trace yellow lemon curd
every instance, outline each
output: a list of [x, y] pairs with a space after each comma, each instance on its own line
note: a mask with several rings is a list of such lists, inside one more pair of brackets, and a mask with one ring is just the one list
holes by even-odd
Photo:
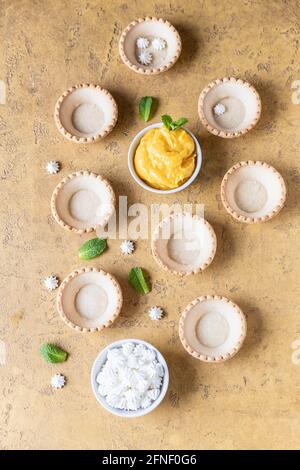
[[164, 127], [150, 129], [141, 139], [134, 156], [134, 164], [137, 175], [149, 185], [154, 188], [164, 190], [176, 188], [181, 185], [191, 176], [194, 171], [196, 162], [196, 154], [195, 143], [191, 136], [182, 128], [171, 131]]

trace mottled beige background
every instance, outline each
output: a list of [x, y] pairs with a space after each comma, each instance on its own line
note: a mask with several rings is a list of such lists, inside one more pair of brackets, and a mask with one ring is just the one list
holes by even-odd
[[[6, 344], [6, 364], [0, 367], [0, 448], [152, 449], [299, 448], [300, 424], [299, 366], [293, 364], [291, 343], [300, 337], [299, 268], [300, 106], [291, 103], [291, 83], [300, 77], [299, 35], [300, 31], [300, 6], [298, 0], [158, 1], [108, 1], [0, 0], [0, 78], [6, 82], [8, 104], [0, 106], [1, 255], [0, 286], [0, 340]], [[206, 216], [217, 232], [219, 247], [213, 264], [204, 274], [182, 280], [162, 272], [151, 258], [147, 241], [138, 242], [134, 258], [120, 258], [118, 241], [111, 241], [107, 253], [90, 263], [115, 274], [123, 287], [125, 302], [121, 316], [114, 326], [99, 334], [83, 335], [75, 333], [63, 324], [55, 311], [55, 294], [44, 290], [42, 279], [53, 271], [62, 278], [81, 264], [77, 256], [78, 247], [87, 237], [79, 237], [62, 230], [52, 219], [49, 204], [52, 190], [62, 177], [75, 170], [88, 169], [100, 173], [111, 180], [118, 194], [127, 194], [130, 202], [161, 202], [160, 198], [143, 191], [131, 180], [127, 167], [127, 150], [131, 139], [143, 125], [138, 116], [137, 107], [140, 97], [149, 94], [159, 98], [157, 118], [166, 111], [176, 117], [187, 115], [191, 130], [199, 133], [204, 155], [204, 164], [199, 179], [188, 191], [169, 197], [168, 201], [205, 203]], [[123, 337], [137, 337], [151, 342], [160, 349], [168, 361], [171, 377], [168, 395], [158, 410], [143, 418], [125, 421], [106, 413], [93, 397], [89, 380], [91, 364], [102, 347]], [[247, 315], [249, 331], [245, 345], [237, 357], [221, 365], [204, 364], [188, 356], [179, 342], [177, 331], [180, 312], [194, 297], [208, 293], [225, 295], [238, 303]], [[277, 218], [263, 225], [249, 226], [238, 224], [226, 214], [220, 203], [219, 190], [222, 176], [232, 164], [244, 159], [260, 159], [272, 164], [281, 171], [288, 185], [289, 195], [287, 206]], [[262, 119], [255, 130], [240, 139], [228, 141], [207, 135], [201, 128], [197, 116], [197, 99], [200, 91], [211, 79], [233, 74], [251, 81], [261, 94], [263, 105]], [[116, 98], [120, 112], [118, 126], [104, 141], [88, 146], [78, 146], [64, 140], [56, 130], [52, 116], [56, 98], [68, 87], [82, 81], [95, 82], [109, 89]], [[155, 15], [168, 19], [178, 28], [183, 40], [182, 57], [174, 68], [161, 76], [147, 77], [136, 75], [122, 64], [118, 54], [118, 41], [121, 31], [131, 20], [144, 15]], [[145, 297], [138, 297], [127, 284], [127, 273], [133, 265], [140, 265], [151, 273], [153, 292]], [[69, 361], [59, 366], [45, 364], [37, 352], [43, 341], [57, 342], [70, 353]], [[149, 322], [146, 309], [155, 304], [163, 306], [168, 314], [160, 324]], [[69, 383], [63, 391], [53, 391], [49, 385], [50, 377], [57, 372], [65, 373]], [[54, 177], [45, 173], [45, 163], [52, 159], [62, 161], [62, 171]]]

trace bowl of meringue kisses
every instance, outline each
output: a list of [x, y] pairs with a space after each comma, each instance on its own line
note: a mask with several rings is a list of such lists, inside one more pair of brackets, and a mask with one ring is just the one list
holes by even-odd
[[91, 382], [93, 391], [98, 402], [108, 411], [113, 414], [121, 417], [132, 418], [146, 415], [155, 409], [162, 401], [166, 394], [169, 383], [169, 373], [167, 364], [161, 353], [152, 345], [142, 340], [136, 339], [124, 339], [110, 344], [99, 353], [92, 367], [91, 374]]

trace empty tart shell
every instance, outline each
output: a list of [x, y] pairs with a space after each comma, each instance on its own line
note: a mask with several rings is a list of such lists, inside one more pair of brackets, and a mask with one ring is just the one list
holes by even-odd
[[116, 124], [118, 115], [118, 111], [116, 103], [112, 95], [106, 90], [97, 85], [82, 83], [71, 87], [60, 96], [55, 106], [54, 117], [56, 125], [61, 134], [67, 139], [73, 142], [82, 144], [95, 142], [107, 136], [112, 130]]
[[122, 292], [119, 284], [113, 276], [101, 270], [94, 268], [82, 268], [74, 271], [65, 278], [59, 288], [57, 296], [57, 309], [60, 316], [67, 325], [77, 331], [84, 332], [92, 332], [99, 331], [106, 327], [110, 326], [118, 316], [121, 310], [123, 301]]
[[[182, 45], [180, 36], [176, 29], [169, 22], [162, 19], [154, 17], [145, 17], [131, 22], [123, 31], [119, 43], [119, 50], [122, 61], [132, 70], [137, 73], [147, 75], [152, 75], [161, 73], [171, 68], [177, 61], [180, 55]], [[145, 53], [151, 56], [151, 62], [147, 65], [142, 63], [139, 58], [141, 53]], [[154, 39], [160, 40], [164, 46], [161, 50], [155, 49], [152, 44]], [[138, 48], [137, 41], [140, 38], [146, 40], [147, 47], [143, 49]]]
[[80, 171], [71, 174], [64, 178], [56, 187], [53, 192], [51, 200], [51, 208], [53, 216], [57, 223], [66, 229], [79, 234], [90, 232], [94, 230], [98, 227], [105, 227], [115, 212], [115, 196], [112, 187], [108, 181], [97, 174], [86, 171]]
[[285, 204], [287, 192], [284, 180], [278, 171], [274, 168], [266, 163], [258, 161], [245, 161], [236, 164], [228, 170], [223, 179], [221, 186], [221, 198], [224, 206], [228, 213], [238, 221], [251, 224], [263, 222], [272, 218], [278, 214]]
[[212, 227], [206, 220], [201, 217], [187, 213], [181, 214], [173, 214], [165, 218], [159, 223], [152, 236], [152, 254], [155, 260], [161, 268], [173, 274], [180, 276], [184, 276], [199, 273], [206, 269], [212, 261], [216, 253], [217, 241], [215, 233]]
[[246, 336], [247, 326], [245, 316], [239, 307], [227, 298], [220, 296], [212, 296], [208, 295], [199, 297], [194, 300], [186, 307], [181, 316], [179, 326], [179, 335], [182, 343], [187, 352], [197, 359], [206, 362], [222, 362], [231, 358], [238, 352], [242, 345]]
[[233, 138], [241, 136], [251, 130], [257, 123], [261, 114], [261, 102], [259, 94], [253, 86], [244, 80], [231, 77], [227, 77], [214, 80], [205, 87], [200, 94], [198, 104], [198, 111], [200, 119], [205, 128], [211, 133], [217, 136], [225, 138]]

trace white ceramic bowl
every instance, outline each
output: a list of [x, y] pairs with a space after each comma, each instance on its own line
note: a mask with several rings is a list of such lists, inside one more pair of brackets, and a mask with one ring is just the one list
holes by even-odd
[[[92, 367], [91, 374], [91, 383], [94, 394], [97, 400], [106, 410], [115, 415], [120, 417], [131, 418], [143, 416], [154, 410], [162, 401], [166, 394], [169, 383], [169, 373], [167, 364], [161, 353], [152, 345], [142, 340], [136, 339], [124, 339], [112, 343], [102, 350], [96, 358]], [[105, 398], [98, 393], [98, 384], [96, 380], [97, 376], [107, 359], [108, 351], [115, 348], [119, 348], [126, 343], [141, 344], [154, 351], [158, 361], [162, 364], [164, 371], [163, 381], [160, 394], [156, 400], [148, 407], [144, 409], [139, 409], [135, 411], [127, 411], [111, 407], [107, 402]]]
[[140, 131], [136, 135], [133, 139], [129, 147], [128, 154], [128, 165], [131, 175], [138, 184], [143, 188], [151, 192], [161, 194], [170, 194], [175, 193], [181, 191], [185, 189], [195, 180], [199, 173], [201, 168], [202, 162], [202, 154], [200, 145], [195, 135], [191, 131], [184, 127], [183, 128], [193, 139], [195, 143], [197, 157], [196, 161], [196, 165], [193, 173], [187, 181], [178, 187], [173, 189], [166, 190], [162, 190], [154, 188], [149, 185], [138, 176], [135, 170], [134, 163], [134, 157], [136, 149], [141, 139], [146, 132], [153, 128], [159, 128], [164, 125], [161, 123], [156, 123], [148, 126]]

